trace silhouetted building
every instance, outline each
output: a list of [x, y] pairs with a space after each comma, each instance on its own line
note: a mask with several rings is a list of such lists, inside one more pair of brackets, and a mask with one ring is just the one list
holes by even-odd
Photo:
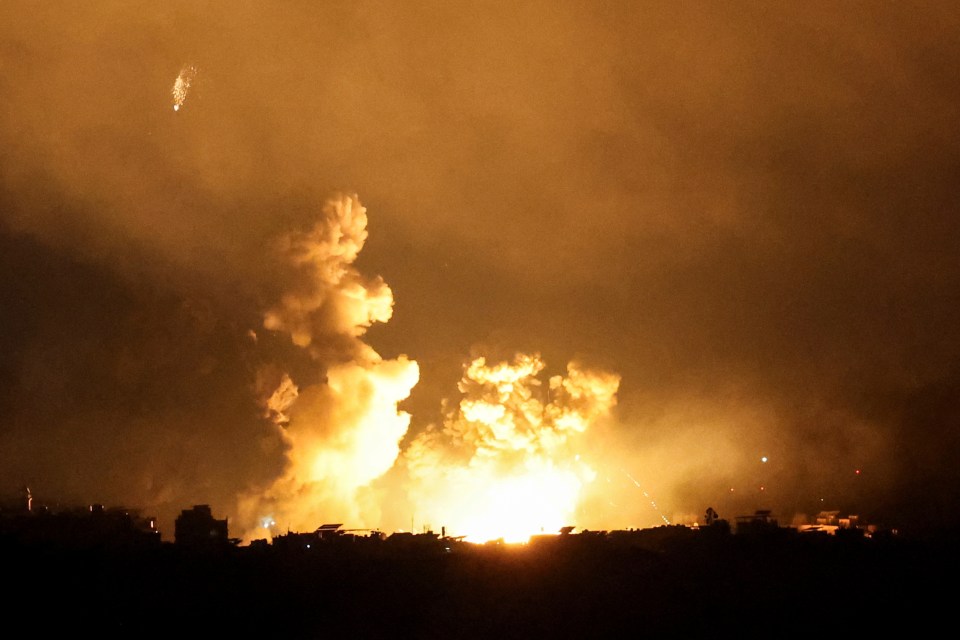
[[191, 509], [182, 511], [175, 521], [175, 544], [186, 547], [197, 548], [211, 548], [226, 547], [230, 541], [228, 537], [228, 523], [227, 519], [219, 520], [214, 518], [209, 505], [196, 505]]
[[736, 521], [736, 533], [741, 535], [746, 534], [758, 534], [773, 533], [779, 531], [779, 523], [769, 510], [757, 510], [753, 515], [737, 516]]
[[25, 543], [47, 544], [65, 548], [103, 548], [159, 545], [161, 533], [157, 530], [155, 518], [141, 516], [137, 511], [118, 507], [109, 509], [98, 503], [80, 508], [72, 508], [57, 511], [27, 503], [23, 507], [12, 510], [0, 510], [0, 537]]
[[342, 534], [340, 530], [343, 524], [339, 523], [322, 524], [315, 532], [315, 534], [319, 540], [330, 540], [336, 538]]
[[849, 537], [867, 535], [868, 531], [872, 534], [876, 527], [869, 527], [861, 524], [859, 516], [854, 514], [841, 517], [839, 510], [821, 511], [816, 515], [815, 523], [798, 525], [797, 530], [802, 533], [818, 533], [830, 535], [838, 535]]

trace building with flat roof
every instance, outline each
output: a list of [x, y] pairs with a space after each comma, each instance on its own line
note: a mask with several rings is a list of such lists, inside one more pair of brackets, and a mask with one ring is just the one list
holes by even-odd
[[196, 505], [191, 509], [182, 511], [175, 521], [175, 544], [185, 547], [209, 549], [210, 548], [227, 547], [230, 541], [228, 537], [228, 519], [214, 519], [209, 505]]

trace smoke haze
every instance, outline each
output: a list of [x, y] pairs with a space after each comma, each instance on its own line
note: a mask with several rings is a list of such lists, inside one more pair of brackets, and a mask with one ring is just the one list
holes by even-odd
[[[555, 452], [579, 482], [573, 525], [637, 528], [698, 518], [710, 506], [727, 518], [769, 507], [782, 518], [834, 508], [905, 529], [956, 525], [960, 504], [960, 363], [958, 221], [960, 10], [952, 3], [629, 3], [549, 2], [289, 3], [167, 2], [32, 3], [15, 0], [0, 7], [0, 488], [11, 495], [27, 484], [37, 499], [123, 504], [156, 513], [167, 536], [180, 509], [209, 503], [238, 536], [270, 516], [277, 527], [312, 528], [326, 521], [386, 529], [447, 524], [402, 502], [425, 491], [407, 477], [413, 467], [428, 479], [458, 474], [447, 457], [408, 466], [427, 438], [466, 432], [464, 373], [482, 356], [489, 367], [538, 353], [543, 384], [585, 370], [618, 382], [602, 415]], [[171, 87], [191, 69], [178, 111]]]

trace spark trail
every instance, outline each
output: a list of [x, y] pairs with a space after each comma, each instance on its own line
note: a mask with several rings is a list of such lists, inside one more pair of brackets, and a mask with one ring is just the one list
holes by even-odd
[[178, 111], [182, 107], [187, 97], [198, 70], [195, 66], [189, 65], [182, 68], [174, 83], [171, 91], [174, 101], [173, 110]]
[[669, 525], [671, 524], [669, 520], [660, 510], [655, 501], [633, 476], [625, 470], [622, 470], [624, 473], [630, 480], [642, 493], [645, 498], [649, 499], [651, 505], [665, 524]]

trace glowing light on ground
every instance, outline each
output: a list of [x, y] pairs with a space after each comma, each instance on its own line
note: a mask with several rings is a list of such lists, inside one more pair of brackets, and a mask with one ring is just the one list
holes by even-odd
[[411, 481], [411, 496], [418, 512], [431, 522], [443, 522], [448, 532], [472, 542], [502, 541], [525, 542], [533, 535], [556, 533], [564, 526], [573, 526], [582, 488], [596, 478], [596, 472], [577, 455], [577, 441], [592, 423], [604, 416], [614, 404], [620, 377], [609, 373], [585, 371], [570, 363], [566, 376], [553, 376], [544, 390], [538, 376], [545, 366], [538, 356], [521, 354], [512, 361], [490, 364], [482, 357], [467, 365], [458, 389], [465, 395], [441, 427], [433, 426], [419, 436], [405, 452], [405, 462]]
[[519, 475], [492, 480], [489, 486], [477, 491], [477, 501], [463, 514], [460, 527], [467, 532], [465, 540], [472, 542], [483, 542], [501, 538], [506, 542], [524, 542], [537, 533], [556, 533], [562, 527], [567, 525], [572, 514], [569, 508], [570, 496], [576, 496], [582, 483], [576, 472], [547, 468], [539, 471], [532, 471]]

